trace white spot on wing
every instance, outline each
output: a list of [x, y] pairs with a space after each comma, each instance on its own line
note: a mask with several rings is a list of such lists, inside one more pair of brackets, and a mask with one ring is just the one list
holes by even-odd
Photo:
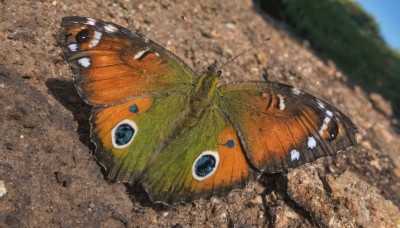
[[[219, 155], [217, 151], [203, 151], [196, 159], [193, 164], [192, 169], [192, 175], [196, 180], [201, 181], [213, 175], [216, 171], [218, 167], [219, 163], [220, 160]], [[216, 163], [214, 168], [210, 173], [203, 177], [198, 176], [195, 171], [195, 165], [200, 158], [205, 155], [210, 155], [214, 157], [216, 161], [215, 161]]]
[[89, 45], [89, 48], [95, 47], [99, 42], [101, 38], [102, 34], [101, 32], [95, 31], [94, 36], [94, 37], [91, 41]]
[[118, 28], [111, 24], [108, 24], [104, 26], [105, 31], [109, 33], [113, 33], [119, 30], [118, 29]]
[[285, 108], [284, 97], [280, 95], [278, 95], [279, 101], [279, 110], [284, 110]]
[[147, 48], [146, 50], [140, 51], [134, 56], [134, 59], [137, 60], [141, 58], [148, 50]]
[[87, 18], [87, 20], [85, 24], [91, 25], [94, 26], [97, 22], [95, 19], [91, 18]]
[[321, 127], [319, 131], [319, 133], [322, 137], [324, 131], [326, 130], [331, 119], [329, 117], [325, 117], [325, 118]]
[[291, 160], [294, 161], [295, 160], [299, 160], [300, 156], [300, 155], [299, 151], [298, 151], [294, 149], [290, 151]]
[[332, 117], [333, 115], [333, 113], [331, 111], [327, 110], [326, 113], [327, 116]]
[[300, 95], [301, 94], [301, 90], [299, 90], [299, 89], [294, 87], [294, 88], [291, 89], [292, 93], [296, 95]]
[[324, 109], [325, 107], [324, 103], [319, 100], [317, 100], [317, 103], [320, 108]]
[[90, 66], [91, 62], [90, 64], [90, 59], [86, 57], [79, 59], [78, 62], [80, 65], [86, 68]]
[[309, 138], [308, 136], [307, 146], [309, 149], [313, 149], [315, 148], [317, 143], [314, 137], [310, 136]]
[[[112, 143], [114, 148], [121, 149], [123, 149], [129, 146], [137, 134], [138, 130], [138, 127], [135, 122], [129, 119], [125, 119], [121, 121], [111, 130], [111, 137]], [[131, 139], [130, 138], [129, 142], [123, 145], [119, 145], [115, 143], [115, 132], [118, 127], [123, 124], [127, 124], [133, 128], [135, 132]]]
[[73, 52], [77, 51], [78, 45], [76, 44], [71, 44], [69, 45], [68, 46], [69, 50]]

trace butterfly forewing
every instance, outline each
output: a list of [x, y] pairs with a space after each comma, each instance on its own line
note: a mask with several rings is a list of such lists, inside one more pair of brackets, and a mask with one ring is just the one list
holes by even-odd
[[339, 151], [344, 150], [355, 144], [356, 127], [343, 113], [325, 102], [297, 89], [283, 84], [267, 82], [245, 82], [232, 84], [220, 87], [222, 93], [221, 104], [221, 109], [236, 128], [249, 159], [258, 170], [272, 173], [296, 167], [302, 164], [311, 162], [323, 156], [333, 155]]
[[94, 105], [106, 105], [118, 103], [139, 96], [149, 95], [154, 96], [160, 93], [182, 92], [188, 93], [196, 79], [196, 75], [183, 61], [161, 46], [137, 33], [131, 31], [115, 24], [84, 17], [64, 17], [56, 39], [62, 48], [73, 73], [75, 83], [79, 93], [87, 103]]
[[115, 24], [84, 17], [64, 17], [56, 38], [71, 68], [75, 84], [80, 95], [87, 103], [95, 106], [91, 119], [92, 131], [91, 136], [96, 145], [96, 159], [105, 167], [107, 174], [107, 179], [111, 181], [121, 181], [133, 183], [141, 173], [151, 157], [163, 143], [166, 138], [171, 137], [187, 104], [190, 92], [196, 79], [194, 72], [181, 60], [166, 49], [145, 37]]

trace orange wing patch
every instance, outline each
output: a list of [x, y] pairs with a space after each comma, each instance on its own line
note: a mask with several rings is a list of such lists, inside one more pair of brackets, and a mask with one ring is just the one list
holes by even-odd
[[219, 163], [216, 172], [212, 175], [206, 179], [200, 181], [193, 178], [190, 184], [191, 191], [198, 193], [205, 192], [213, 189], [236, 186], [241, 185], [247, 180], [249, 176], [250, 168], [244, 154], [244, 152], [240, 144], [239, 139], [235, 131], [231, 125], [228, 125], [219, 135], [217, 152], [219, 156]]
[[221, 109], [234, 125], [236, 130], [240, 133], [240, 139], [246, 152], [247, 157], [252, 164], [261, 171], [270, 172], [276, 172], [295, 167], [315, 160], [320, 157], [331, 155], [347, 148], [355, 143], [356, 127], [344, 114], [328, 104], [306, 93], [286, 85], [274, 83], [242, 83], [221, 87], [223, 96]]
[[[140, 113], [146, 112], [151, 106], [153, 102], [153, 98], [143, 98], [134, 100], [118, 105], [110, 107], [103, 109], [94, 115], [94, 122], [96, 125], [95, 129], [92, 131], [97, 134], [99, 139], [101, 140], [105, 149], [109, 150], [113, 149], [113, 145], [112, 141], [111, 130], [121, 121], [125, 119], [129, 119], [134, 121]], [[135, 113], [136, 109], [138, 111]], [[115, 151], [118, 152], [118, 150]]]
[[315, 126], [321, 126], [321, 121], [316, 112], [306, 106], [302, 106], [303, 115], [294, 116], [290, 115], [286, 118], [280, 118], [270, 115], [261, 114], [254, 110], [247, 111], [243, 110], [243, 114], [239, 115], [238, 116], [240, 127], [243, 130], [247, 148], [251, 151], [250, 157], [251, 159], [257, 167], [263, 167], [267, 164], [281, 163], [290, 151], [296, 148], [300, 148], [306, 141], [309, 134]]
[[186, 86], [192, 84], [196, 77], [180, 60], [158, 45], [151, 41], [137, 34], [119, 26], [93, 19], [75, 18], [64, 18], [57, 37], [58, 42], [63, 49], [74, 76], [74, 80], [79, 93], [86, 102], [92, 105], [107, 105], [114, 104], [128, 100], [134, 97], [145, 95], [152, 95], [169, 91], [180, 91], [187, 92], [192, 87]]

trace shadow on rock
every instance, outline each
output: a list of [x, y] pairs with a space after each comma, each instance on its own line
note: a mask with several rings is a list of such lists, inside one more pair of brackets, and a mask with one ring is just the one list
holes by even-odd
[[90, 140], [90, 125], [89, 121], [92, 107], [86, 104], [80, 97], [72, 81], [69, 81], [57, 79], [50, 79], [46, 81], [46, 85], [51, 93], [57, 101], [67, 109], [72, 112], [74, 118], [78, 123], [78, 127], [77, 132], [79, 135], [79, 140], [93, 151], [95, 148], [93, 144]]
[[259, 182], [266, 188], [262, 194], [263, 203], [265, 206], [264, 216], [270, 220], [271, 224], [276, 224], [276, 212], [283, 201], [292, 210], [306, 219], [312, 224], [314, 222], [312, 218], [308, 212], [289, 197], [288, 192], [288, 180], [287, 173], [281, 173], [271, 174], [265, 173], [260, 177]]

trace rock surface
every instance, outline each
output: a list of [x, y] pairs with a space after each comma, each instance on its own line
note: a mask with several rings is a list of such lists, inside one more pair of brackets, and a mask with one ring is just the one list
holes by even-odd
[[[8, 192], [0, 198], [0, 227], [55, 226], [69, 227], [198, 226], [232, 227], [251, 226], [274, 226], [278, 227], [297, 226], [357, 226], [394, 227], [400, 225], [400, 150], [400, 137], [393, 129], [392, 123], [382, 112], [375, 109], [368, 96], [360, 86], [350, 84], [345, 73], [336, 68], [330, 61], [325, 62], [317, 57], [304, 41], [295, 36], [284, 26], [264, 14], [250, 1], [199, 1], [194, 2], [162, 0], [144, 2], [124, 0], [107, 3], [103, 1], [18, 1], [1, 0], [0, 29], [0, 134], [0, 177]], [[183, 59], [199, 73], [205, 69], [204, 58], [180, 17], [184, 15], [189, 19], [208, 59], [224, 62], [248, 47], [258, 43], [267, 37], [271, 38], [267, 45], [248, 52], [223, 69], [224, 82], [242, 80], [263, 80], [263, 72], [269, 80], [293, 85], [326, 100], [346, 113], [359, 127], [361, 143], [334, 158], [324, 158], [291, 171], [286, 175], [263, 176], [258, 182], [253, 182], [245, 189], [233, 191], [227, 197], [199, 200], [187, 205], [179, 204], [170, 206], [154, 205], [142, 202], [140, 192], [128, 191], [124, 184], [109, 184], [105, 180], [100, 167], [90, 155], [89, 130], [88, 120], [91, 108], [80, 99], [71, 80], [71, 74], [55, 40], [55, 35], [62, 17], [70, 15], [90, 16], [119, 24], [136, 30], [165, 46]]]

